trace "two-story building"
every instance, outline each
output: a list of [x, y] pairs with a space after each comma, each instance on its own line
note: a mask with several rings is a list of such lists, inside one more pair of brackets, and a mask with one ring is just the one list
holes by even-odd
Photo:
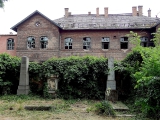
[[[17, 36], [13, 36], [14, 42], [14, 49], [12, 49], [16, 51], [16, 56], [20, 57], [24, 56], [28, 56], [30, 59], [30, 61], [44, 61], [52, 57], [82, 56], [88, 55], [108, 57], [112, 56], [117, 60], [122, 60], [131, 49], [134, 46], [127, 40], [129, 39], [125, 36], [131, 31], [138, 33], [141, 37], [141, 45], [145, 47], [149, 46], [153, 46], [153, 42], [151, 41], [152, 37], [151, 33], [156, 32], [156, 29], [159, 27], [160, 19], [151, 17], [151, 9], [148, 10], [148, 16], [143, 16], [143, 6], [139, 6], [137, 7], [132, 7], [132, 13], [116, 14], [108, 14], [108, 7], [104, 8], [104, 14], [99, 14], [99, 8], [96, 9], [96, 14], [92, 14], [89, 11], [88, 14], [84, 14], [72, 15], [68, 8], [65, 8], [65, 13], [64, 17], [54, 20], [50, 19], [38, 11], [35, 11], [24, 19], [16, 24], [11, 29], [17, 32]], [[4, 46], [8, 48], [8, 40], [13, 38], [11, 37], [7, 37], [2, 41], [7, 43]]]

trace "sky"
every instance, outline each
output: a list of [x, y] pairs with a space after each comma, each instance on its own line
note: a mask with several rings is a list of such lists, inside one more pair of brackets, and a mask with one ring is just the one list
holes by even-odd
[[135, 6], [139, 6], [139, 5], [143, 6], [143, 15], [147, 16], [149, 12], [147, 12], [150, 7], [151, 11], [151, 17], [156, 17], [157, 14], [160, 19], [160, 1], [158, 0], [8, 0], [8, 2], [5, 2], [5, 7], [2, 9], [0, 9], [0, 34], [8, 34], [11, 32], [15, 34], [17, 33], [10, 29], [13, 26], [25, 18], [36, 10], [40, 11], [43, 14], [52, 20], [60, 18], [64, 16], [64, 8], [69, 8], [69, 12], [73, 14], [88, 14], [89, 11], [93, 14], [97, 13], [96, 12], [96, 8], [99, 7], [100, 14], [104, 14], [104, 7], [108, 7], [108, 12], [109, 14], [128, 13], [132, 13], [132, 7]]

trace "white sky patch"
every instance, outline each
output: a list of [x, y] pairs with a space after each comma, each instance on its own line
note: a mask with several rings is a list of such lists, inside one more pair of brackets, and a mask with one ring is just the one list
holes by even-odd
[[9, 32], [11, 32], [16, 33], [10, 29], [13, 26], [25, 18], [36, 10], [40, 11], [43, 14], [52, 20], [60, 18], [64, 16], [64, 8], [69, 8], [69, 12], [73, 14], [88, 14], [89, 11], [93, 14], [97, 13], [96, 12], [96, 8], [99, 7], [100, 14], [104, 14], [104, 7], [108, 7], [109, 9], [109, 14], [128, 13], [132, 13], [132, 7], [135, 6], [142, 5], [143, 7], [143, 15], [147, 16], [149, 12], [147, 12], [150, 7], [151, 11], [151, 16], [155, 18], [157, 14], [159, 18], [160, 16], [160, 9], [159, 0], [135, 0], [131, 1], [127, 0], [10, 0], [7, 2], [5, 2], [5, 7], [4, 9], [0, 9], [0, 34], [9, 34]]

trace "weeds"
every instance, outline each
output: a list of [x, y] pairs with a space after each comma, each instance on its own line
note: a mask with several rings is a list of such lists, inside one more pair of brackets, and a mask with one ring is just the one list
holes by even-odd
[[101, 114], [109, 116], [115, 116], [115, 113], [113, 109], [110, 104], [106, 101], [102, 101], [99, 103], [95, 104], [95, 109], [96, 107], [95, 111], [99, 114]]

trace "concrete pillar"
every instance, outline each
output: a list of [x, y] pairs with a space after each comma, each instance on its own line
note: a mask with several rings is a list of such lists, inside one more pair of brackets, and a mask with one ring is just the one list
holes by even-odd
[[17, 95], [24, 94], [26, 94], [26, 96], [29, 92], [29, 74], [28, 70], [29, 62], [29, 58], [25, 56], [23, 56], [21, 61], [20, 76], [19, 84], [17, 92]]
[[112, 90], [116, 90], [116, 84], [115, 77], [114, 64], [114, 58], [112, 57], [111, 56], [108, 60], [108, 65], [109, 71], [107, 83], [107, 88], [110, 88]]
[[108, 60], [108, 66], [109, 70], [107, 84], [106, 93], [109, 89], [110, 94], [109, 95], [105, 94], [107, 96], [105, 96], [107, 100], [112, 101], [117, 101], [118, 100], [118, 96], [116, 88], [115, 74], [114, 65], [114, 58], [113, 57], [109, 57]]

